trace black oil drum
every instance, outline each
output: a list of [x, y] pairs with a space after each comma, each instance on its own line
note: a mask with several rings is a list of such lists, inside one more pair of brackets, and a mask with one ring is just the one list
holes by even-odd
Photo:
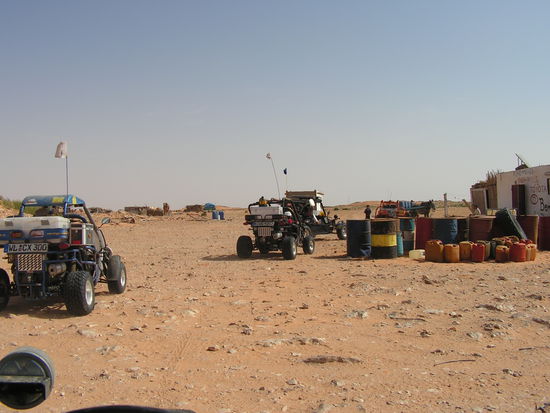
[[371, 256], [371, 220], [346, 220], [347, 240], [347, 256], [354, 258], [365, 258]]

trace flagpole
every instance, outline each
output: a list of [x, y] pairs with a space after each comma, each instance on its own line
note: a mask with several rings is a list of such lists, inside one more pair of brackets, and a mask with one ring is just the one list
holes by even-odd
[[57, 146], [55, 154], [55, 158], [65, 158], [66, 162], [66, 194], [68, 197], [69, 193], [69, 187], [68, 166], [68, 157], [67, 144], [64, 140], [57, 145]]
[[280, 189], [277, 176], [275, 167], [273, 159], [270, 153], [269, 152], [266, 156], [268, 160], [269, 159], [271, 161], [274, 174], [276, 182], [278, 194], [279, 199], [281, 199], [280, 193]]
[[66, 189], [66, 194], [68, 198], [69, 190], [69, 186], [68, 169], [68, 156], [66, 156]]

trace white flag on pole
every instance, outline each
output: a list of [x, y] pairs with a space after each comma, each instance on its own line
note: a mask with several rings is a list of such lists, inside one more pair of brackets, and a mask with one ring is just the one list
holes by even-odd
[[67, 158], [68, 156], [67, 146], [67, 142], [61, 141], [57, 146], [55, 154], [55, 158]]

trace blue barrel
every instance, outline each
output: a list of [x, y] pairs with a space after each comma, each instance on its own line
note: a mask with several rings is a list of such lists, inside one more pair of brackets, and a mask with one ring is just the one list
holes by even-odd
[[408, 252], [415, 249], [414, 243], [415, 235], [415, 231], [402, 231], [403, 237], [403, 246], [404, 254], [408, 254]]
[[458, 218], [457, 221], [457, 227], [458, 231], [457, 240], [459, 243], [463, 241], [467, 241], [469, 238], [469, 220], [465, 217], [463, 218]]
[[219, 218], [220, 220], [224, 220], [225, 219], [224, 215], [224, 211], [218, 211], [219, 213]]
[[370, 257], [371, 253], [371, 220], [347, 220], [346, 223], [347, 237], [346, 241], [347, 247], [347, 256], [354, 258], [363, 258]]
[[397, 231], [396, 233], [397, 249], [397, 256], [400, 257], [404, 255], [404, 250], [403, 235], [401, 231]]
[[403, 231], [414, 231], [415, 229], [415, 218], [401, 217], [399, 218], [400, 222], [400, 230]]
[[458, 223], [456, 218], [439, 218], [433, 220], [433, 238], [441, 241], [445, 244], [458, 244]]
[[218, 220], [220, 219], [219, 212], [215, 210], [213, 211], [212, 212], [212, 219], [214, 220]]
[[415, 227], [415, 218], [403, 217], [400, 220], [400, 229], [402, 233], [403, 252], [402, 256], [406, 254], [410, 251], [414, 249]]

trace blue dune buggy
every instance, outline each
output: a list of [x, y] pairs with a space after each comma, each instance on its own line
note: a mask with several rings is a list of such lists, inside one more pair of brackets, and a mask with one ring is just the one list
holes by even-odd
[[[101, 230], [95, 223], [83, 200], [73, 195], [60, 195], [58, 196], [29, 196], [24, 199], [18, 215], [0, 220], [0, 244], [7, 256], [3, 257], [11, 264], [12, 282], [6, 270], [0, 269], [0, 311], [7, 306], [10, 296], [21, 296], [29, 300], [38, 300], [54, 296], [63, 297], [67, 310], [73, 315], [88, 315], [95, 306], [94, 286], [99, 282], [107, 282], [110, 293], [121, 294], [126, 290], [126, 270], [120, 256], [114, 255], [108, 246]], [[101, 225], [109, 223], [110, 218], [103, 218]]]

